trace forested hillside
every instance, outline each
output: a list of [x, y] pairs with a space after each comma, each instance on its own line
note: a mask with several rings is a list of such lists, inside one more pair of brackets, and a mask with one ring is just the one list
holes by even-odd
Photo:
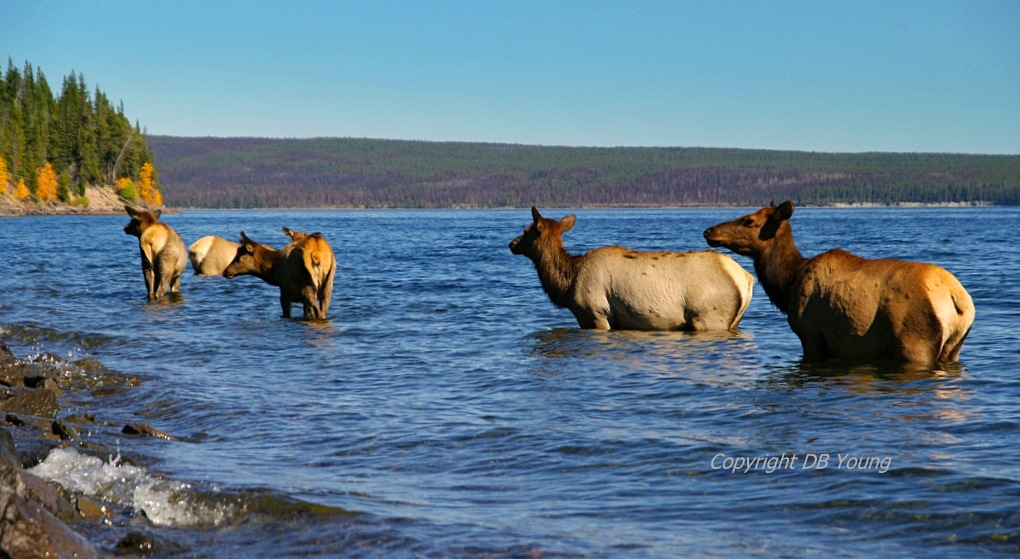
[[142, 198], [153, 206], [161, 204], [152, 155], [137, 124], [132, 125], [126, 116], [122, 104], [115, 108], [105, 93], [96, 88], [90, 91], [82, 75], [73, 72], [63, 78], [58, 95], [52, 90], [43, 72], [27, 62], [20, 70], [8, 59], [8, 67], [0, 82], [0, 203], [6, 195], [20, 203], [51, 205], [65, 203], [88, 206], [87, 187], [108, 187], [128, 199]]
[[575, 206], [755, 205], [772, 200], [791, 199], [800, 204], [867, 203], [965, 203], [1020, 204], [1020, 156], [862, 153], [846, 154], [703, 148], [578, 148], [476, 143], [453, 143], [337, 138], [307, 139], [147, 137], [160, 171], [167, 205], [181, 207], [238, 208], [313, 207], [405, 207], [409, 208]]

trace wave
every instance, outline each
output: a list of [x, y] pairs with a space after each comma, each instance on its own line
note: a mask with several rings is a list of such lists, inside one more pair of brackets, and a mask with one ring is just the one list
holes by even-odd
[[317, 516], [356, 515], [340, 508], [302, 502], [286, 496], [259, 490], [236, 493], [221, 491], [214, 487], [204, 488], [180, 481], [166, 479], [148, 472], [146, 468], [124, 462], [119, 455], [106, 460], [69, 449], [58, 448], [51, 451], [45, 460], [27, 471], [63, 486], [68, 491], [86, 496], [144, 516], [154, 525], [181, 527], [220, 526], [237, 523], [252, 514], [277, 518], [290, 518], [297, 514], [308, 514]]

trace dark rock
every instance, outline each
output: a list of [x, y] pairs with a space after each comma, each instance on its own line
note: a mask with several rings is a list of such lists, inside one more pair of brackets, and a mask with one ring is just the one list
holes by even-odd
[[6, 556], [16, 559], [55, 558], [78, 558], [85, 559], [99, 557], [96, 549], [86, 540], [37, 503], [18, 494], [15, 488], [5, 483], [0, 483], [0, 549]]
[[104, 518], [108, 518], [113, 516], [113, 510], [109, 505], [99, 502], [89, 497], [82, 495], [78, 495], [75, 501], [77, 509], [83, 520], [89, 521]]
[[26, 414], [55, 419], [59, 410], [59, 406], [56, 395], [53, 391], [45, 389], [28, 389], [20, 387], [12, 387], [5, 390], [0, 391], [0, 411], [18, 414]]
[[14, 469], [22, 466], [21, 460], [18, 455], [13, 437], [10, 432], [0, 427], [0, 468], [6, 467]]
[[16, 362], [17, 360], [11, 351], [8, 345], [4, 344], [0, 344], [0, 366]]
[[32, 387], [40, 384], [46, 379], [52, 379], [57, 376], [56, 372], [50, 366], [43, 364], [15, 361], [4, 364], [0, 364], [0, 383], [10, 386], [27, 386]]
[[176, 555], [184, 553], [188, 550], [179, 544], [163, 537], [155, 535], [138, 532], [130, 532], [116, 544], [115, 552], [119, 555], [150, 555], [157, 554], [162, 556], [171, 555]]
[[62, 440], [77, 440], [79, 437], [77, 431], [72, 427], [64, 422], [59, 420], [52, 421], [52, 433], [58, 436]]
[[177, 440], [177, 438], [163, 431], [157, 429], [147, 424], [135, 423], [126, 425], [123, 429], [122, 432], [126, 434], [141, 435], [153, 437], [173, 441]]
[[[59, 517], [78, 518], [78, 513], [58, 490], [44, 480], [23, 470], [17, 459], [7, 456], [0, 463], [0, 551], [5, 557], [30, 559], [47, 557], [66, 558], [87, 558], [98, 557], [98, 553], [88, 541], [69, 528]], [[13, 441], [4, 429], [0, 435], [0, 456], [12, 452]]]

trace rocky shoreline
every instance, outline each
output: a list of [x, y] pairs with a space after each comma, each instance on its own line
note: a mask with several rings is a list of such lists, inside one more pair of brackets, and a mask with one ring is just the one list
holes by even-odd
[[[107, 427], [98, 424], [93, 414], [73, 413], [68, 404], [75, 396], [138, 386], [138, 379], [113, 373], [92, 357], [70, 362], [49, 354], [21, 360], [0, 339], [0, 412], [4, 416], [0, 428], [0, 556], [16, 559], [43, 557], [90, 558], [114, 555], [157, 554], [168, 542], [130, 526], [131, 511], [118, 510], [118, 506], [70, 491], [27, 470], [42, 461], [54, 448], [72, 448], [81, 453], [111, 460], [116, 451], [86, 439], [91, 430]], [[75, 528], [88, 527], [91, 523], [99, 523], [115, 528], [116, 545], [111, 549], [99, 549]], [[119, 430], [122, 434], [166, 438], [171, 436], [144, 424], [129, 424]], [[118, 456], [116, 460], [131, 462]]]
[[110, 187], [96, 187], [88, 186], [84, 198], [88, 203], [68, 204], [61, 202], [45, 203], [17, 200], [13, 196], [0, 194], [0, 217], [10, 217], [34, 215], [109, 215], [123, 213], [125, 201]]

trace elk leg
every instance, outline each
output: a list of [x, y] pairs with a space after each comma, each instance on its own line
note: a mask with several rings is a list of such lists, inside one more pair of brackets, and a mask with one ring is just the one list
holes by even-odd
[[291, 302], [281, 291], [280, 300], [281, 305], [282, 309], [282, 318], [291, 318]]

